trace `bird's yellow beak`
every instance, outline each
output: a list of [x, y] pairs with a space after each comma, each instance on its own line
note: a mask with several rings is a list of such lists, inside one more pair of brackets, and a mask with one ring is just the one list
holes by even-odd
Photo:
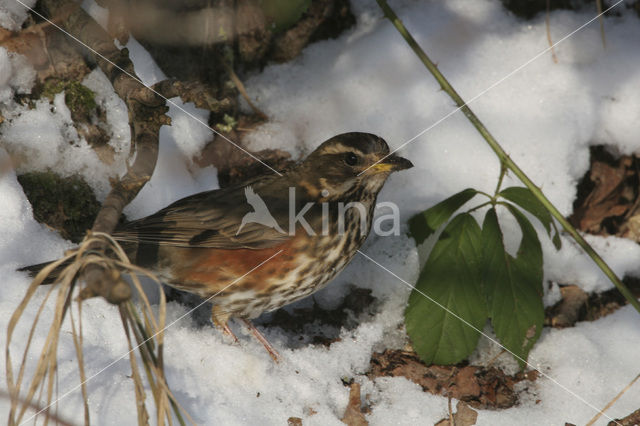
[[378, 173], [391, 172], [408, 169], [414, 166], [409, 160], [402, 157], [392, 154], [385, 158], [381, 161], [372, 166], [371, 166], [370, 170], [374, 173]]
[[372, 171], [375, 173], [384, 172], [388, 172], [392, 171], [392, 165], [385, 163], [378, 163], [373, 166], [372, 167]]

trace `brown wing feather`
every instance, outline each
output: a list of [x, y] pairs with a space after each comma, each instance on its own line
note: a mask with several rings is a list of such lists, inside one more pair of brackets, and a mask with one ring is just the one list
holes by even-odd
[[245, 186], [252, 185], [254, 191], [261, 196], [275, 220], [285, 231], [288, 220], [288, 206], [285, 192], [283, 197], [277, 194], [278, 181], [272, 178], [265, 178], [244, 185], [199, 193], [179, 200], [152, 215], [128, 223], [115, 231], [113, 235], [118, 241], [166, 246], [222, 248], [229, 249], [247, 248], [256, 249], [271, 247], [288, 239], [289, 235], [282, 233], [275, 229], [258, 223], [247, 222], [238, 233], [243, 217], [248, 213], [253, 212], [252, 206], [248, 204], [244, 191]]

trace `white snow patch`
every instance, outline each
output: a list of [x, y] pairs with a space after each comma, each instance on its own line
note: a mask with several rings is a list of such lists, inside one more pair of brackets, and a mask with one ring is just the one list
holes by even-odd
[[0, 3], [0, 27], [13, 31], [18, 31], [21, 27], [22, 23], [26, 20], [28, 11], [27, 7], [34, 7], [37, 1], [38, 0], [20, 0], [20, 2], [13, 0], [2, 0]]

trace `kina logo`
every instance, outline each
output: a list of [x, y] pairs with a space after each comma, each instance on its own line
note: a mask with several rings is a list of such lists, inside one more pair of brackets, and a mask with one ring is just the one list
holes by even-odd
[[280, 233], [285, 234], [285, 232], [279, 225], [271, 214], [265, 203], [259, 195], [255, 193], [251, 186], [247, 186], [244, 191], [247, 202], [253, 209], [254, 211], [245, 214], [237, 231], [236, 235], [238, 235], [244, 226], [249, 223], [256, 223], [275, 229]]
[[[251, 186], [245, 186], [244, 191], [247, 202], [253, 209], [244, 215], [236, 233], [237, 237], [247, 224], [255, 223], [273, 229], [282, 234], [293, 236], [299, 231], [304, 230], [309, 236], [317, 235], [318, 229], [314, 230], [305, 217], [317, 203], [309, 202], [301, 206], [296, 201], [296, 187], [289, 187], [288, 210], [288, 234], [280, 225], [271, 213], [264, 200], [255, 192]], [[321, 235], [329, 235], [332, 229], [340, 235], [345, 234], [346, 213], [353, 208], [359, 219], [362, 234], [368, 234], [368, 223], [369, 207], [360, 202], [336, 202], [334, 213], [331, 217], [331, 209], [327, 201], [323, 201], [315, 212], [319, 213], [321, 209], [321, 223], [314, 221], [316, 227], [321, 226]], [[398, 206], [390, 202], [383, 202], [376, 205], [375, 208], [385, 208], [390, 209], [390, 213], [378, 216], [373, 222], [373, 230], [378, 236], [400, 235], [400, 215]], [[328, 197], [329, 193], [326, 189], [321, 192], [323, 197]], [[285, 211], [278, 211], [280, 218], [285, 215]]]

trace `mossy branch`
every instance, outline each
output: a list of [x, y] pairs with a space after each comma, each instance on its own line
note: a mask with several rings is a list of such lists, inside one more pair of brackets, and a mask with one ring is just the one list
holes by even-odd
[[558, 210], [510, 157], [459, 95], [422, 49], [387, 3], [386, 0], [377, 0], [386, 17], [390, 20], [421, 61], [438, 82], [443, 90], [451, 97], [459, 108], [483, 137], [499, 158], [502, 166], [513, 172], [544, 206], [551, 214], [584, 250], [611, 281], [625, 298], [640, 313], [640, 303], [601, 257], [588, 243], [582, 236], [563, 216]]
[[[72, 0], [42, 0], [39, 6], [53, 18], [59, 13], [62, 17], [59, 25], [78, 42], [89, 48], [94, 54], [97, 64], [111, 82], [116, 93], [124, 100], [129, 112], [132, 150], [135, 154], [135, 160], [126, 173], [119, 181], [113, 184], [113, 188], [105, 200], [92, 227], [93, 232], [111, 233], [117, 224], [123, 209], [138, 193], [151, 176], [156, 164], [158, 149], [159, 130], [162, 125], [169, 124], [170, 120], [165, 114], [168, 109], [163, 99], [146, 88], [136, 76], [132, 62], [128, 56], [127, 49], [119, 50], [105, 30]], [[105, 271], [100, 265], [93, 265], [82, 273], [88, 285], [83, 291], [81, 298], [101, 296], [111, 303], [118, 304], [129, 299], [131, 295], [130, 286], [122, 280], [118, 271]], [[39, 12], [33, 12], [43, 17]]]

